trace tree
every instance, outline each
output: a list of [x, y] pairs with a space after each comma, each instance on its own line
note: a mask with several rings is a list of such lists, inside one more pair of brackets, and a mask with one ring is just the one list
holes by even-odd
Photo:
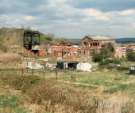
[[105, 44], [103, 48], [102, 46], [101, 53], [102, 54], [104, 59], [108, 58], [113, 57], [115, 51], [114, 47], [112, 43], [107, 43], [109, 44]]
[[108, 61], [108, 59], [113, 57], [115, 51], [114, 46], [110, 43], [109, 43], [105, 45], [104, 44], [104, 48], [103, 46], [100, 52], [101, 53], [96, 53], [95, 51], [92, 58], [94, 62], [98, 62], [102, 64], [110, 63]]
[[54, 39], [54, 35], [52, 34], [46, 34], [48, 35], [44, 34], [41, 34], [40, 39], [42, 43], [47, 42], [52, 42]]
[[103, 58], [103, 56], [99, 53], [94, 53], [92, 59], [94, 62], [101, 62]]
[[127, 57], [128, 61], [135, 61], [135, 52], [131, 51], [129, 52], [127, 52]]

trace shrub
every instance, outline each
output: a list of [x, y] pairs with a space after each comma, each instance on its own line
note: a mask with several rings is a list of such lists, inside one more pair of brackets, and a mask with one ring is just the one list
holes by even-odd
[[[89, 96], [87, 96], [87, 94], [80, 91], [76, 91], [71, 88], [67, 87], [65, 89], [62, 85], [61, 87], [57, 86], [54, 82], [54, 84], [51, 84], [47, 82], [45, 83], [39, 84], [39, 85], [33, 88], [28, 92], [26, 93], [31, 97], [31, 101], [34, 103], [43, 104], [45, 100], [46, 101], [51, 101], [51, 106], [59, 105], [63, 105], [69, 107], [70, 109], [73, 108], [74, 112], [75, 113], [78, 111], [81, 111], [78, 113], [95, 113], [97, 108], [97, 98], [96, 100], [92, 98], [89, 98]], [[52, 108], [54, 108], [53, 106]], [[48, 110], [47, 108], [46, 110]]]
[[135, 61], [135, 52], [130, 51], [132, 52], [127, 52], [127, 59], [130, 61]]
[[94, 54], [92, 58], [93, 61], [96, 62], [101, 62], [103, 58], [104, 57], [100, 54]]
[[20, 103], [18, 98], [17, 97], [13, 95], [9, 96], [5, 95], [1, 95], [0, 98], [0, 109], [1, 107], [0, 111], [2, 112], [3, 110], [3, 113], [27, 113], [25, 109], [24, 108], [19, 106], [19, 102]]
[[12, 81], [11, 85], [14, 87], [16, 88], [14, 89], [20, 90], [24, 92], [25, 92], [31, 87], [39, 82], [41, 80], [36, 76], [25, 76], [21, 77], [17, 77]]
[[21, 90], [22, 92], [26, 92], [28, 89], [37, 84], [42, 80], [38, 77], [36, 76], [16, 76], [18, 75], [11, 76], [13, 75], [9, 76], [5, 75], [3, 76], [1, 76], [1, 78], [2, 82], [9, 85], [14, 88], [18, 90]]
[[98, 62], [102, 65], [110, 63], [110, 60], [107, 60], [112, 57], [114, 53], [114, 48], [112, 44], [110, 43], [107, 44], [103, 47], [102, 48], [100, 52], [101, 53], [98, 53], [94, 52], [93, 55], [92, 59], [94, 62]]

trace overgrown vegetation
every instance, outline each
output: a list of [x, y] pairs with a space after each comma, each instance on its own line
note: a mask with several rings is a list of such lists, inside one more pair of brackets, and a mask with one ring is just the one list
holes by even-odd
[[99, 62], [99, 64], [104, 65], [111, 63], [110, 62], [110, 58], [112, 58], [115, 51], [113, 45], [110, 43], [107, 44], [103, 47], [102, 48], [100, 52], [98, 53], [94, 52], [93, 55], [92, 60], [95, 62]]
[[[46, 112], [53, 113], [98, 113], [102, 109], [103, 113], [107, 113], [103, 110], [107, 109], [111, 112], [115, 110], [118, 112], [118, 113], [130, 113], [135, 109], [129, 109], [132, 105], [134, 103], [130, 102], [132, 104], [127, 104], [127, 99], [124, 103], [123, 98], [121, 101], [120, 98], [125, 94], [131, 95], [130, 96], [130, 98], [134, 98], [134, 92], [135, 82], [134, 77], [130, 77], [123, 73], [119, 72], [115, 70], [111, 71], [107, 71], [101, 70], [100, 71], [90, 73], [80, 72], [73, 72], [67, 71], [58, 74], [58, 78], [56, 81], [55, 76], [49, 77], [51, 73], [46, 73], [45, 75], [33, 76], [29, 75], [25, 76], [20, 76], [16, 73], [10, 73], [13, 71], [3, 72], [0, 76], [0, 89], [2, 85], [3, 86], [8, 87], [13, 90], [21, 91], [21, 96], [26, 95], [22, 98], [27, 98], [27, 103], [38, 106], [38, 111], [36, 112], [31, 112], [34, 113], [42, 113]], [[6, 102], [11, 103], [15, 103], [15, 109], [20, 109], [23, 111], [24, 112], [14, 112], [17, 113], [25, 113], [26, 110], [23, 109], [23, 107], [20, 108], [18, 98], [19, 97], [13, 96], [13, 98], [14, 102], [9, 102], [13, 99], [7, 98], [10, 100], [6, 100]], [[108, 108], [106, 106], [106, 102], [112, 104], [112, 105], [118, 103], [122, 105], [118, 106], [111, 108], [112, 107]], [[114, 100], [110, 101], [108, 98], [112, 97], [113, 95], [116, 99], [116, 103], [112, 103], [114, 102]], [[117, 111], [117, 108], [121, 109], [122, 112]], [[122, 96], [118, 96], [119, 92], [121, 92]], [[1, 97], [5, 100], [5, 97]], [[43, 77], [46, 76], [45, 78]]]
[[40, 39], [41, 37], [41, 42], [45, 43], [46, 42], [52, 42], [54, 39], [54, 35], [53, 34], [49, 34], [45, 35], [46, 34], [41, 34], [41, 35]]
[[7, 48], [4, 44], [4, 40], [3, 42], [4, 38], [0, 35], [0, 50], [4, 52], [7, 52]]
[[[76, 77], [75, 82], [82, 84], [88, 84], [92, 86], [96, 86], [94, 87], [96, 88], [102, 87], [104, 90], [102, 91], [107, 92], [115, 93], [119, 91], [126, 92], [134, 92], [133, 90], [129, 90], [131, 89], [129, 88], [131, 84], [130, 85], [130, 80], [131, 78], [123, 72], [124, 73], [119, 73], [119, 72], [115, 70], [104, 72], [103, 70], [100, 72], [93, 72], [89, 74], [87, 73], [79, 73], [78, 71], [78, 74], [76, 76], [72, 73], [69, 74], [68, 72], [63, 78], [64, 80], [69, 81], [71, 80], [71, 76], [74, 75]], [[127, 81], [129, 81], [128, 85], [127, 82]]]
[[0, 112], [3, 113], [1, 112], [6, 113], [27, 113], [27, 111], [25, 110], [26, 109], [20, 106], [19, 107], [19, 103], [20, 105], [18, 97], [17, 97], [14, 95], [9, 96], [11, 95], [0, 95]]
[[128, 61], [135, 61], [135, 52], [133, 51], [129, 51], [131, 52], [127, 52], [127, 57]]
[[[30, 102], [31, 102], [34, 104], [44, 105], [44, 110], [53, 113], [55, 113], [55, 110], [57, 110], [56, 105], [62, 107], [62, 113], [68, 113], [69, 112], [76, 113], [95, 113], [97, 108], [97, 100], [93, 100], [93, 98], [91, 98], [86, 94], [87, 95], [83, 96], [84, 93], [79, 90], [80, 91], [75, 90], [71, 87], [64, 85], [52, 80], [48, 81], [43, 81], [37, 77], [35, 76], [19, 77], [15, 76], [13, 77], [9, 77], [6, 75], [2, 77], [0, 77], [4, 84], [8, 84], [9, 85], [13, 88], [17, 90], [20, 90], [30, 98]], [[68, 112], [67, 111], [67, 107], [68, 108]]]

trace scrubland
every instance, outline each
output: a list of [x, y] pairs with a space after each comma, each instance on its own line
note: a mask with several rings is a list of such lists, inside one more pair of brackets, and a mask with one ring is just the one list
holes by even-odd
[[135, 77], [127, 75], [126, 72], [113, 70], [99, 70], [94, 72], [88, 73], [84, 72], [68, 71], [58, 72], [57, 79], [56, 78], [55, 72], [49, 71], [43, 72], [45, 73], [40, 72], [36, 72], [33, 74], [26, 72], [22, 77], [19, 71], [12, 70], [2, 71], [1, 69], [0, 78], [0, 113], [135, 113], [135, 107], [134, 109], [135, 99]]

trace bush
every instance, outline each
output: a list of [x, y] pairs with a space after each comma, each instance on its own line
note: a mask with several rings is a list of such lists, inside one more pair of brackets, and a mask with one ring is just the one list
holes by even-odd
[[114, 48], [112, 44], [110, 43], [107, 44], [103, 47], [102, 48], [100, 52], [101, 53], [98, 53], [94, 52], [93, 55], [92, 59], [94, 62], [98, 62], [102, 65], [104, 65], [110, 63], [110, 60], [108, 60], [110, 57], [111, 59], [114, 53]]
[[4, 75], [6, 76], [1, 76], [1, 78], [2, 82], [7, 84], [16, 89], [17, 90], [22, 90], [20, 91], [25, 92], [33, 86], [38, 84], [41, 80], [39, 77], [35, 76], [10, 76]]
[[39, 83], [40, 79], [36, 76], [26, 76], [28, 77], [24, 76], [22, 77], [18, 77], [12, 81], [13, 88], [14, 87], [16, 88], [14, 89], [21, 90], [22, 92], [26, 92], [29, 88], [38, 83]]
[[103, 58], [104, 57], [100, 54], [94, 54], [92, 58], [93, 62], [101, 62]]
[[51, 101], [51, 105], [54, 110], [54, 107], [52, 106], [59, 105], [63, 105], [67, 107], [65, 108], [66, 110], [68, 106], [70, 110], [72, 107], [73, 109], [71, 110], [73, 110], [72, 112], [76, 113], [76, 111], [79, 111], [79, 113], [95, 113], [97, 108], [97, 99], [90, 98], [90, 97], [86, 95], [88, 94], [83, 93], [80, 91], [76, 91], [71, 88], [67, 87], [65, 88], [62, 86], [58, 86], [54, 83], [55, 84], [51, 84], [47, 82], [45, 83], [39, 84], [39, 85], [31, 89], [31, 91], [27, 92], [29, 96], [30, 96], [33, 103], [41, 104], [45, 102], [43, 101]]
[[135, 61], [135, 52], [127, 52], [127, 59], [130, 61]]

